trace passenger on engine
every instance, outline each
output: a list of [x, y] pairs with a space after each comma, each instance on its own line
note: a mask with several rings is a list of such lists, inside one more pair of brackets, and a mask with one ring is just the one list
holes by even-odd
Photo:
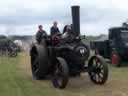
[[37, 43], [41, 43], [41, 42], [43, 38], [46, 39], [47, 38], [47, 34], [45, 30], [43, 30], [43, 26], [41, 25], [39, 25], [38, 28], [38, 32], [36, 34], [36, 39]]
[[53, 22], [53, 25], [50, 30], [51, 36], [55, 35], [60, 34], [60, 31], [59, 30], [57, 21]]

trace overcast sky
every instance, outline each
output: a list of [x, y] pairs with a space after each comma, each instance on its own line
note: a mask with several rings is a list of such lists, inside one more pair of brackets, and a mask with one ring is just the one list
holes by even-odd
[[66, 24], [70, 24], [72, 22], [71, 15], [71, 11], [70, 7], [73, 5], [78, 5], [80, 6], [80, 10], [81, 16], [80, 14], [81, 20], [81, 33], [87, 35], [92, 35], [107, 34], [108, 32], [108, 28], [112, 26], [120, 26], [122, 22], [128, 20], [128, 0], [0, 0], [0, 34], [9, 35], [14, 35], [12, 34], [21, 35], [33, 35], [36, 33], [38, 24], [42, 24], [43, 25], [45, 30], [49, 33], [49, 30], [52, 25], [52, 22], [56, 20], [57, 22], [58, 20], [60, 30], [62, 30], [64, 25]]

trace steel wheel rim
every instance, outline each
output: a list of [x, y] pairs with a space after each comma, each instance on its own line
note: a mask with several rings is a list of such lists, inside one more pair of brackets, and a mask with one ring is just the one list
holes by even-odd
[[94, 58], [92, 61], [92, 66], [90, 67], [92, 67], [89, 73], [90, 73], [91, 78], [93, 79], [95, 83], [101, 83], [104, 77], [104, 71], [102, 63], [97, 59], [99, 58]]

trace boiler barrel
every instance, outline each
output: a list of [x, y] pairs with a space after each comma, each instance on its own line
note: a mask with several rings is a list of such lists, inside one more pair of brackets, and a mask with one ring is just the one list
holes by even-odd
[[72, 21], [73, 27], [72, 25], [73, 29], [73, 34], [76, 36], [80, 35], [80, 6], [72, 6], [71, 10], [72, 8]]

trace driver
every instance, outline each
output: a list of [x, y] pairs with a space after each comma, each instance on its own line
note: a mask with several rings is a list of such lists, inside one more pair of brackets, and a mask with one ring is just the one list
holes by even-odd
[[45, 40], [47, 36], [47, 34], [45, 30], [43, 30], [43, 26], [41, 25], [39, 25], [38, 28], [39, 29], [37, 33], [36, 34], [36, 39], [37, 43], [40, 43], [44, 37]]
[[62, 38], [69, 41], [73, 40], [73, 35], [71, 25], [66, 25], [64, 28]]
[[60, 34], [60, 33], [59, 29], [57, 25], [58, 25], [57, 21], [55, 21], [54, 20], [53, 25], [50, 30], [51, 36], [55, 35]]

